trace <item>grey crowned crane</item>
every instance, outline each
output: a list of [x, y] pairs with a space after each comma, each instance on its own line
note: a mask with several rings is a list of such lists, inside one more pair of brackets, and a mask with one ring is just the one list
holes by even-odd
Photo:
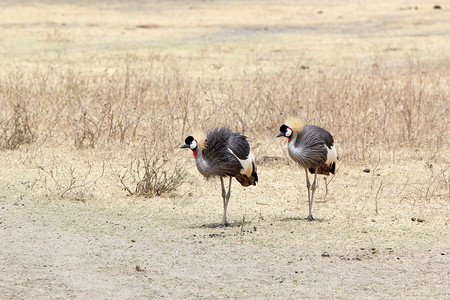
[[[288, 140], [288, 153], [292, 159], [305, 169], [306, 177], [306, 183], [308, 191], [308, 199], [309, 211], [308, 220], [314, 220], [312, 213], [312, 204], [317, 182], [317, 174], [329, 175], [330, 173], [335, 174], [337, 155], [333, 137], [328, 131], [320, 127], [312, 125], [304, 125], [299, 119], [293, 119], [280, 127], [280, 133], [275, 136], [278, 137], [285, 136]], [[312, 186], [309, 180], [308, 171], [315, 176]]]
[[[181, 148], [189, 148], [193, 151], [198, 171], [207, 179], [211, 177], [219, 177], [221, 182], [222, 189], [223, 207], [224, 207], [223, 218], [221, 225], [225, 226], [229, 226], [226, 215], [227, 208], [231, 193], [231, 181], [233, 177], [243, 186], [255, 185], [258, 180], [257, 171], [254, 157], [250, 151], [250, 147], [245, 136], [231, 131], [223, 127], [211, 130], [207, 135], [206, 139], [198, 137], [198, 140], [192, 136], [188, 136], [185, 140], [185, 144], [181, 145]], [[228, 192], [226, 193], [223, 177], [229, 177], [229, 181]]]

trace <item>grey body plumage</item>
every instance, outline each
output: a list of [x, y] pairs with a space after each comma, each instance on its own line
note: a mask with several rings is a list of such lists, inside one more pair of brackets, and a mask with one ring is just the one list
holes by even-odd
[[[288, 138], [288, 153], [292, 159], [305, 169], [308, 194], [309, 214], [307, 219], [312, 220], [314, 219], [312, 215], [312, 205], [317, 179], [317, 174], [329, 175], [330, 173], [335, 174], [337, 155], [334, 143], [334, 138], [328, 131], [320, 127], [313, 125], [298, 125], [301, 124], [298, 120], [295, 129], [293, 129], [287, 125], [282, 125], [280, 128], [280, 132], [276, 137], [284, 136]], [[308, 171], [314, 175], [313, 185], [311, 185], [309, 180]]]
[[[332, 135], [326, 130], [320, 127], [312, 125], [305, 125], [302, 130], [297, 134], [294, 132], [291, 140], [288, 145], [288, 151], [291, 158], [303, 167], [307, 169], [314, 175], [314, 168], [320, 168], [324, 175], [328, 175], [329, 173], [325, 171], [325, 165], [327, 160], [328, 150], [334, 146], [334, 140]], [[334, 173], [334, 170], [330, 173]]]
[[[208, 134], [205, 141], [200, 141], [201, 145], [194, 137], [190, 136], [186, 138], [185, 143], [181, 148], [190, 148], [194, 153], [197, 169], [205, 178], [216, 177], [220, 177], [222, 188], [222, 194], [224, 205], [224, 212], [222, 225], [227, 226], [226, 212], [231, 190], [231, 180], [233, 177], [244, 186], [255, 185], [258, 180], [256, 165], [254, 158], [250, 151], [250, 146], [245, 136], [222, 127], [211, 130]], [[223, 177], [229, 177], [229, 182], [228, 193], [225, 193], [225, 189], [223, 181]]]
[[239, 161], [228, 149], [231, 149], [237, 157], [243, 160], [247, 159], [250, 153], [250, 147], [245, 136], [232, 132], [225, 128], [217, 128], [210, 131], [207, 136], [205, 148], [204, 150], [200, 148], [196, 159], [197, 166], [200, 173], [207, 178], [212, 176], [233, 177], [240, 174], [242, 167]]

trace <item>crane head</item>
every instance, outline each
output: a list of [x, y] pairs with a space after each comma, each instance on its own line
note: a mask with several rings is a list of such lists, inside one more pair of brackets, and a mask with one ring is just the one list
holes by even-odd
[[278, 137], [284, 136], [288, 138], [291, 138], [293, 131], [290, 127], [284, 124], [281, 126], [280, 127], [280, 133], [279, 133], [275, 136]]
[[190, 148], [191, 150], [195, 150], [197, 147], [198, 143], [194, 138], [193, 136], [188, 136], [185, 140], [185, 144], [181, 145], [180, 148]]

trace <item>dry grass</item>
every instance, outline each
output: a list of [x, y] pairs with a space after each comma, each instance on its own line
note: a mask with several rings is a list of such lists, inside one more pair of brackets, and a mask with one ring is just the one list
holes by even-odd
[[[223, 124], [259, 140], [269, 138], [288, 115], [296, 115], [308, 123], [318, 124], [331, 130], [350, 159], [365, 159], [370, 149], [381, 147], [389, 152], [400, 146], [415, 148], [429, 147], [437, 155], [448, 139], [448, 101], [449, 96], [447, 72], [449, 65], [432, 66], [412, 61], [407, 68], [400, 70], [378, 64], [367, 70], [353, 69], [349, 71], [313, 72], [293, 66], [279, 73], [240, 75], [231, 81], [200, 80], [192, 77], [172, 64], [157, 60], [139, 66], [131, 57], [123, 61], [117, 61], [118, 69], [107, 70], [102, 74], [85, 74], [71, 70], [58, 72], [52, 69], [26, 74], [15, 74], [2, 80], [1, 96], [4, 107], [2, 118], [2, 128], [10, 139], [30, 140], [32, 133], [39, 139], [51, 137], [53, 143], [72, 143], [76, 148], [95, 147], [107, 147], [138, 142], [156, 128], [163, 129], [155, 140], [165, 140], [173, 137], [180, 138], [195, 128], [207, 130], [216, 124]], [[161, 64], [167, 71], [163, 74], [155, 73], [153, 64]]]
[[[143, 195], [159, 195], [163, 192], [152, 183], [154, 192], [145, 192], [149, 187], [144, 188], [143, 181], [150, 185], [149, 175], [161, 171], [158, 181], [181, 181], [183, 171], [174, 163], [176, 146], [193, 130], [205, 130], [222, 124], [249, 136], [253, 141], [264, 143], [271, 140], [277, 129], [288, 115], [297, 115], [307, 123], [317, 124], [332, 131], [339, 146], [340, 157], [344, 161], [373, 163], [380, 160], [396, 163], [406, 158], [398, 157], [397, 152], [410, 149], [424, 157], [426, 163], [448, 162], [449, 138], [449, 98], [447, 66], [429, 66], [412, 61], [406, 69], [399, 70], [378, 64], [367, 70], [354, 69], [350, 72], [313, 72], [294, 66], [280, 73], [268, 74], [257, 73], [250, 76], [244, 74], [230, 82], [195, 79], [172, 64], [156, 60], [140, 66], [129, 56], [114, 72], [107, 71], [102, 74], [85, 74], [71, 70], [60, 72], [50, 69], [29, 74], [14, 74], [2, 80], [1, 97], [5, 105], [0, 123], [3, 131], [2, 148], [13, 149], [36, 140], [38, 144], [73, 146], [77, 149], [90, 148], [106, 149], [125, 148], [132, 150], [147, 149], [140, 157], [131, 157], [131, 170], [137, 174], [133, 181], [139, 182], [135, 193]], [[159, 63], [167, 71], [161, 75], [151, 67]], [[175, 169], [162, 171], [161, 166], [169, 164]], [[270, 153], [270, 149], [259, 149], [260, 153]], [[169, 191], [178, 186], [169, 184]], [[443, 176], [449, 173], [445, 168]]]

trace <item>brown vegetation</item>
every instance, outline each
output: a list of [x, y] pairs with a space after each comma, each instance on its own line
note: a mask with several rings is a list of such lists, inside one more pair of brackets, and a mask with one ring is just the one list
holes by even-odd
[[[426, 163], [448, 160], [448, 145], [449, 83], [445, 76], [448, 66], [432, 67], [413, 62], [402, 71], [377, 65], [367, 70], [357, 70], [326, 73], [322, 71], [311, 73], [295, 66], [279, 73], [243, 75], [231, 81], [197, 80], [180, 70], [159, 61], [152, 61], [147, 65], [138, 66], [134, 60], [128, 60], [111, 75], [107, 72], [99, 75], [84, 74], [70, 70], [57, 72], [53, 70], [37, 71], [32, 74], [14, 74], [2, 79], [3, 118], [0, 122], [3, 133], [1, 146], [6, 149], [15, 149], [24, 143], [35, 141], [40, 144], [73, 146], [77, 149], [90, 148], [104, 149], [127, 148], [142, 155], [130, 158], [129, 165], [143, 163], [144, 172], [135, 191], [139, 195], [160, 195], [162, 191], [146, 192], [145, 183], [154, 172], [175, 172], [175, 177], [164, 177], [163, 181], [182, 181], [180, 164], [172, 164], [172, 171], [160, 169], [176, 157], [177, 145], [193, 130], [206, 130], [215, 126], [224, 125], [249, 136], [254, 141], [267, 142], [288, 115], [296, 115], [307, 123], [318, 124], [332, 131], [339, 146], [340, 158], [344, 161], [357, 161], [373, 163], [380, 159], [394, 163], [398, 160], [396, 153], [400, 148], [424, 151]], [[172, 71], [162, 74], [156, 73], [151, 67], [157, 63]], [[178, 185], [170, 185], [161, 189], [171, 191]]]

